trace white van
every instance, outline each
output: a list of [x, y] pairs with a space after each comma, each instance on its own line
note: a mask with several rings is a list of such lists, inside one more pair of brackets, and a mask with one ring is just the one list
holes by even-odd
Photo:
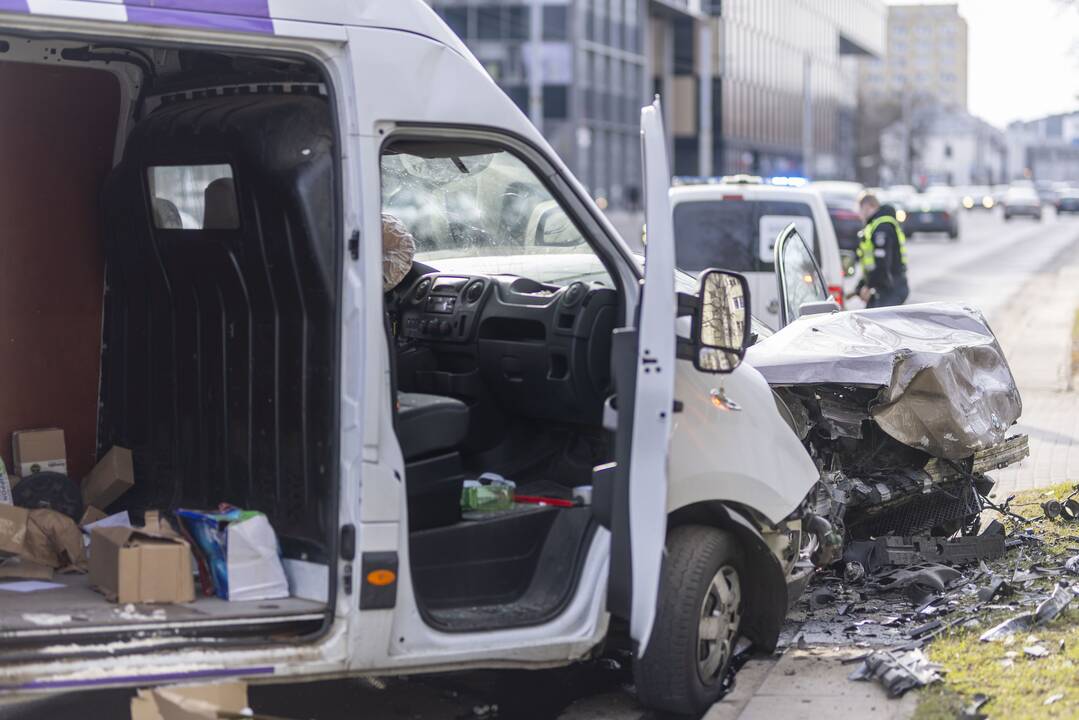
[[[0, 691], [13, 695], [236, 678], [257, 682], [495, 667], [539, 668], [570, 663], [600, 653], [616, 617], [625, 618], [638, 650], [638, 693], [651, 706], [698, 713], [716, 698], [738, 634], [772, 648], [786, 609], [806, 579], [803, 499], [820, 475], [757, 371], [738, 363], [747, 339], [749, 294], [737, 274], [705, 273], [704, 313], [691, 285], [676, 285], [673, 242], [651, 242], [646, 273], [548, 144], [452, 33], [422, 1], [224, 0], [13, 2], [0, 4], [0, 111], [4, 133], [4, 267], [19, 274], [0, 294], [5, 331], [3, 427], [63, 426], [74, 479], [114, 444], [133, 449], [135, 486], [108, 509], [132, 514], [231, 504], [265, 513], [276, 531], [289, 576], [290, 598], [236, 603], [204, 596], [191, 603], [123, 609], [96, 593], [83, 575], [56, 575], [60, 588], [0, 597]], [[642, 111], [649, 231], [654, 239], [673, 238], [664, 138], [655, 107]], [[516, 482], [518, 494], [565, 500], [591, 492], [592, 500], [461, 515], [462, 483], [491, 471]], [[383, 214], [405, 225], [418, 244], [413, 267], [388, 294], [383, 291]]]
[[755, 302], [754, 315], [774, 330], [779, 327], [779, 305], [773, 256], [776, 239], [787, 225], [793, 223], [812, 250], [822, 270], [830, 295], [841, 308], [844, 304], [846, 275], [833, 224], [822, 196], [817, 189], [769, 185], [744, 176], [736, 176], [739, 181], [675, 186], [670, 191], [674, 219], [677, 265], [683, 271], [694, 273], [710, 268], [723, 268], [744, 274], [748, 279]]

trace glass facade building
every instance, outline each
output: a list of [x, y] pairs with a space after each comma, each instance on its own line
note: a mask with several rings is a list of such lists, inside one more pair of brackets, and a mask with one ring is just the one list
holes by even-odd
[[810, 174], [816, 177], [853, 178], [857, 98], [857, 57], [883, 53], [885, 10], [882, 0], [431, 0], [431, 5], [468, 46], [506, 92], [536, 124], [573, 171], [605, 208], [636, 210], [640, 203], [639, 109], [658, 93], [662, 97], [675, 175], [705, 175], [744, 172], [766, 175]]
[[883, 55], [886, 10], [882, 0], [722, 0], [715, 23], [717, 81], [714, 126], [717, 139], [715, 169], [724, 174], [743, 172], [761, 175], [803, 175], [815, 178], [854, 178], [859, 65], [863, 58]]

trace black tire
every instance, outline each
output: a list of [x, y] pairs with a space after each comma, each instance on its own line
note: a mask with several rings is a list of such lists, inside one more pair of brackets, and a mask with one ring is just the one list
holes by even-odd
[[[738, 544], [729, 533], [708, 526], [688, 525], [672, 529], [667, 538], [667, 552], [663, 566], [655, 625], [646, 653], [633, 664], [638, 699], [647, 706], [661, 711], [700, 716], [719, 698], [739, 633], [744, 605], [744, 567]], [[705, 614], [716, 619], [717, 642], [712, 643], [699, 637]], [[713, 579], [726, 589], [734, 607], [721, 606], [713, 587]], [[703, 678], [704, 665], [716, 669]], [[723, 654], [717, 665], [714, 650]]]
[[949, 239], [953, 241], [957, 241], [959, 236], [959, 232], [958, 228], [948, 230], [948, 235]]

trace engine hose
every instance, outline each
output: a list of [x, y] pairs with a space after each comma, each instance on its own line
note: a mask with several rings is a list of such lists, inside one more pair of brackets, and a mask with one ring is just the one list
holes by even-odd
[[806, 531], [811, 532], [818, 540], [818, 548], [811, 556], [811, 560], [817, 568], [827, 567], [839, 560], [842, 554], [843, 542], [842, 535], [836, 531], [829, 521], [817, 514], [808, 511], [803, 519], [803, 525]]

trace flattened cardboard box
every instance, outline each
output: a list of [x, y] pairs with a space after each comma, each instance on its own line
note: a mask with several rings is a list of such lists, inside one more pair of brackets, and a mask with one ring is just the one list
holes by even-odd
[[79, 527], [83, 527], [99, 521], [109, 516], [107, 514], [98, 508], [91, 505], [86, 505], [83, 515], [78, 523]]
[[15, 431], [12, 436], [14, 471], [20, 476], [24, 477], [36, 472], [49, 471], [67, 474], [66, 449], [63, 429], [55, 428]]
[[89, 570], [90, 581], [104, 593], [108, 599], [122, 603], [181, 603], [194, 601], [194, 586], [190, 546], [181, 538], [164, 536], [127, 527], [96, 528], [92, 531]]
[[134, 483], [132, 454], [129, 449], [114, 445], [82, 480], [82, 493], [84, 504], [103, 509], [107, 509], [109, 505], [130, 489]]

